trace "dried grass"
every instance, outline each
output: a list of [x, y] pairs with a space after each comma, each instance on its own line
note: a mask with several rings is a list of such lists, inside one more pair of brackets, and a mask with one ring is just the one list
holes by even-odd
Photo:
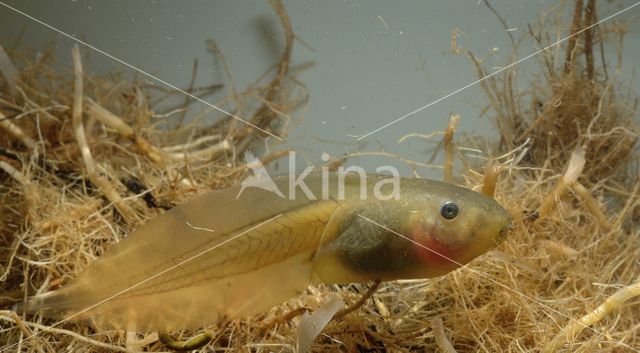
[[[638, 292], [640, 248], [640, 197], [636, 143], [638, 135], [635, 100], [594, 61], [593, 48], [607, 41], [616, 42], [624, 30], [616, 23], [574, 38], [559, 57], [559, 51], [545, 51], [539, 58], [541, 70], [526, 89], [516, 89], [516, 68], [482, 82], [500, 133], [503, 154], [480, 164], [464, 160], [467, 170], [457, 181], [495, 197], [514, 215], [514, 229], [506, 244], [464, 268], [437, 279], [384, 283], [362, 309], [331, 322], [312, 347], [314, 352], [445, 352], [535, 352], [539, 351], [624, 352], [640, 348]], [[60, 287], [131, 230], [171, 206], [185, 201], [196, 194], [230, 185], [244, 176], [245, 169], [237, 156], [261, 136], [260, 132], [226, 115], [211, 124], [198, 115], [190, 124], [183, 124], [183, 112], [191, 108], [192, 100], [159, 112], [151, 99], [165, 90], [142, 80], [126, 81], [115, 76], [93, 77], [75, 74], [69, 72], [56, 70], [48, 51], [33, 61], [29, 55], [8, 51], [17, 68], [19, 86], [0, 91], [0, 288], [4, 293], [0, 299], [0, 346], [11, 351], [163, 351], [156, 334], [99, 332], [82, 323], [66, 322], [26, 340], [53, 322], [37, 317], [19, 317], [10, 311], [11, 298], [22, 298]], [[288, 322], [275, 319], [299, 307], [317, 307], [330, 293], [339, 293], [346, 302], [354, 302], [367, 291], [364, 285], [316, 287], [261, 316], [234, 321], [213, 329], [217, 335], [212, 347], [233, 351], [286, 352], [294, 350], [298, 318]], [[306, 92], [288, 69], [293, 35], [283, 8], [277, 2], [273, 5], [283, 22], [288, 44], [271, 82], [260, 81], [242, 93], [232, 85], [228, 95], [217, 104], [275, 134], [285, 136], [294, 111], [306, 102]], [[575, 29], [596, 21], [593, 0], [576, 10]], [[532, 28], [529, 35], [540, 47], [550, 43], [546, 27]], [[485, 75], [481, 60], [471, 55], [481, 77]], [[453, 129], [447, 137], [447, 153], [452, 153]], [[109, 185], [117, 198], [112, 198], [96, 176]], [[281, 157], [281, 153], [265, 157], [265, 162]], [[224, 60], [214, 43], [212, 53]], [[411, 135], [430, 138], [442, 133]], [[196, 333], [184, 332], [177, 336], [187, 338]], [[80, 128], [86, 136], [84, 143], [79, 137]]]

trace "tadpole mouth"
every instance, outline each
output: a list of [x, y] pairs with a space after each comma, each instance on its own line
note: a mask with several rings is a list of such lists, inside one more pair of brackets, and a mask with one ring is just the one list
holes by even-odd
[[510, 223], [505, 226], [499, 231], [499, 241], [501, 241], [505, 239], [512, 228], [513, 228], [511, 223]]

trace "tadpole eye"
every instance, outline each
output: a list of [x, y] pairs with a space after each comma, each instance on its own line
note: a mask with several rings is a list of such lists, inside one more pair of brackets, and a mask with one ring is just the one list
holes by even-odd
[[459, 209], [457, 205], [453, 202], [449, 202], [442, 203], [441, 209], [440, 211], [442, 216], [446, 219], [450, 220], [456, 217], [459, 211]]

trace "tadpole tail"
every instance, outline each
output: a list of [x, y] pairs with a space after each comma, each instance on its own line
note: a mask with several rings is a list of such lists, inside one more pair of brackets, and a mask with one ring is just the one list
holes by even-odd
[[71, 285], [30, 299], [26, 301], [20, 302], [14, 305], [14, 310], [19, 314], [25, 314], [30, 315], [41, 314], [46, 317], [60, 319], [83, 310], [83, 306], [89, 306], [92, 304], [84, 300], [82, 295], [78, 293], [76, 287]]

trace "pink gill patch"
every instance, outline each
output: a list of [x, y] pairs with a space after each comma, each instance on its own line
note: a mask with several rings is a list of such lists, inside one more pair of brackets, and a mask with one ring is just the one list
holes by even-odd
[[432, 226], [423, 225], [419, 227], [416, 227], [412, 234], [412, 239], [416, 243], [412, 243], [415, 251], [424, 264], [429, 265], [452, 265], [456, 266], [457, 265], [450, 260], [458, 261], [455, 257], [456, 251], [441, 243], [434, 235], [437, 230]]

